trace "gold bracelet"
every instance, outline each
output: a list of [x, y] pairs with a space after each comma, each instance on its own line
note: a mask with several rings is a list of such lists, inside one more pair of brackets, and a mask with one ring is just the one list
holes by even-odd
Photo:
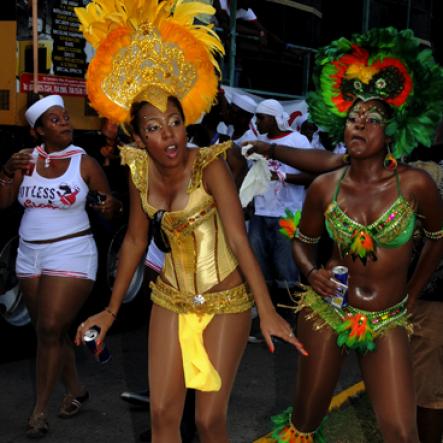
[[117, 314], [116, 314], [113, 312], [111, 310], [108, 306], [107, 308], [106, 306], [105, 311], [114, 317], [115, 320], [117, 318]]
[[301, 233], [301, 232], [297, 227], [294, 237], [295, 238], [302, 242], [310, 245], [314, 245], [318, 243], [319, 242], [321, 237], [310, 237]]
[[443, 229], [441, 229], [437, 231], [431, 232], [433, 231], [429, 231], [423, 228], [423, 231], [424, 235], [427, 239], [434, 240], [438, 240], [443, 238]]

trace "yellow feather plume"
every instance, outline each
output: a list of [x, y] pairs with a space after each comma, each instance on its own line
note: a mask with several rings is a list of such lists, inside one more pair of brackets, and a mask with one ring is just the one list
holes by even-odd
[[[166, 97], [174, 94], [174, 82], [176, 82], [176, 96], [181, 100], [187, 123], [195, 121], [202, 113], [209, 110], [217, 92], [218, 79], [216, 75], [220, 70], [215, 54], [224, 55], [224, 49], [218, 36], [211, 25], [194, 24], [197, 16], [212, 16], [216, 11], [211, 5], [199, 1], [179, 0], [94, 0], [84, 8], [75, 8], [85, 38], [96, 50], [96, 54], [89, 67], [87, 77], [88, 95], [92, 105], [99, 113], [120, 122], [128, 119], [129, 107], [133, 101], [141, 98], [149, 100], [149, 89], [155, 90], [155, 97], [153, 103], [162, 110], [164, 99], [159, 100], [159, 90], [163, 89]], [[152, 53], [158, 49], [158, 38], [153, 35], [157, 32], [165, 48], [160, 48], [157, 55]], [[174, 56], [183, 71], [177, 74], [174, 70]], [[131, 45], [132, 50], [125, 56], [123, 51]], [[152, 72], [145, 67], [153, 64]], [[138, 52], [137, 61], [133, 55], [134, 51]], [[146, 38], [146, 44], [139, 42]], [[177, 48], [178, 54], [172, 48]]]
[[216, 34], [210, 32], [212, 26], [202, 26], [194, 25], [194, 19], [200, 15], [214, 15], [215, 10], [211, 5], [197, 1], [189, 2], [182, 0], [166, 0], [159, 2], [159, 0], [95, 0], [83, 8], [74, 8], [81, 24], [81, 30], [85, 38], [96, 49], [113, 29], [122, 26], [137, 30], [143, 23], [149, 23], [158, 27], [163, 20], [168, 19], [191, 29], [205, 28], [208, 35], [218, 41], [210, 43], [223, 53], [223, 48]]

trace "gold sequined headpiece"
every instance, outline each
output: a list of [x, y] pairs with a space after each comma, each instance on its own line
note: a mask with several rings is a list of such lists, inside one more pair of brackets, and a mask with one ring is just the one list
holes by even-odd
[[85, 37], [97, 51], [89, 66], [87, 76], [87, 92], [91, 104], [101, 115], [119, 123], [128, 121], [131, 104], [137, 101], [148, 101], [162, 111], [166, 110], [168, 96], [176, 96], [181, 102], [187, 124], [195, 122], [203, 112], [207, 112], [211, 107], [217, 92], [219, 66], [213, 53], [224, 54], [223, 46], [211, 25], [194, 25], [195, 18], [200, 15], [213, 15], [215, 11], [213, 7], [199, 1], [173, 0], [94, 0], [84, 8], [74, 9], [81, 22], [81, 29]]

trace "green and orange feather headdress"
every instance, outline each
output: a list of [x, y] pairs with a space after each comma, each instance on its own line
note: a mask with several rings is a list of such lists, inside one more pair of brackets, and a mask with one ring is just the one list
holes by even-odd
[[386, 134], [393, 138], [393, 153], [398, 158], [408, 154], [419, 144], [430, 146], [437, 126], [442, 117], [443, 107], [443, 69], [434, 62], [430, 49], [420, 49], [420, 42], [410, 30], [397, 31], [394, 27], [383, 29], [373, 29], [364, 34], [354, 35], [351, 40], [340, 38], [317, 52], [314, 79], [316, 90], [308, 95], [307, 99], [311, 119], [320, 127], [330, 134], [336, 142], [342, 141], [347, 114], [356, 99], [366, 100], [375, 98], [383, 100], [391, 106], [393, 114], [386, 127]]
[[102, 115], [118, 123], [128, 122], [132, 102], [145, 100], [165, 111], [168, 96], [175, 96], [181, 101], [187, 124], [195, 122], [203, 112], [207, 112], [211, 107], [217, 92], [219, 67], [216, 58], [218, 54], [224, 54], [223, 46], [212, 25], [196, 23], [195, 19], [202, 16], [212, 16], [215, 11], [213, 7], [200, 1], [172, 0], [94, 0], [84, 8], [76, 8], [84, 37], [96, 50], [87, 72], [87, 93], [92, 106]]

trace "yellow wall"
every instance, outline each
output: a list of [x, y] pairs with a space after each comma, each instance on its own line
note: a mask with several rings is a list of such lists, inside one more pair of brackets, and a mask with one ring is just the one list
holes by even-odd
[[0, 70], [0, 90], [9, 90], [9, 110], [0, 110], [0, 124], [15, 124], [16, 120], [16, 114], [17, 110], [16, 105], [16, 21], [0, 21], [0, 40], [1, 44], [0, 49], [0, 62], [2, 67]]
[[[0, 21], [0, 61], [1, 65], [0, 74], [0, 90], [9, 90], [9, 110], [0, 110], [0, 125], [12, 125], [27, 126], [26, 122], [24, 118], [24, 113], [28, 104], [28, 97], [27, 93], [18, 93], [18, 81], [16, 75], [16, 69], [21, 65], [22, 59], [20, 56], [24, 50], [19, 50], [23, 45], [17, 45], [16, 38], [16, 21]], [[99, 129], [100, 122], [98, 117], [85, 116], [85, 103], [88, 98], [82, 97], [64, 96], [65, 105], [69, 112], [75, 129]]]
[[[17, 41], [17, 73], [25, 72], [25, 53], [28, 48], [32, 48], [32, 40], [24, 40], [20, 41]], [[39, 49], [45, 47], [46, 49], [46, 65], [43, 70], [39, 65], [39, 72], [49, 72], [52, 64], [52, 54], [53, 40], [41, 40], [38, 45]]]

